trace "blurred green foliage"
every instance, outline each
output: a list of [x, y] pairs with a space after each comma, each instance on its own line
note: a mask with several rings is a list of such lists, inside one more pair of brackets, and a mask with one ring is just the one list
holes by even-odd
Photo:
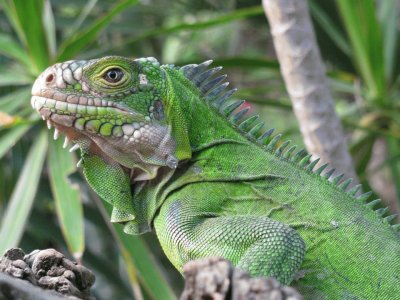
[[[266, 19], [259, 1], [230, 0], [214, 1], [121, 0], [117, 1], [95, 0], [31, 0], [0, 0], [0, 248], [1, 252], [12, 246], [20, 245], [26, 251], [41, 248], [54, 247], [79, 259], [96, 273], [97, 279], [93, 294], [99, 299], [175, 299], [182, 287], [182, 279], [165, 258], [153, 234], [137, 237], [123, 234], [120, 227], [109, 223], [108, 208], [89, 190], [76, 167], [77, 157], [62, 149], [60, 142], [54, 142], [49, 131], [30, 107], [30, 86], [37, 75], [49, 65], [62, 60], [97, 57], [110, 54], [134, 57], [154, 56], [164, 63], [182, 64], [214, 59], [216, 65], [224, 65], [232, 85], [240, 89], [236, 96], [254, 103], [254, 109], [273, 127], [298, 144], [302, 143], [275, 57]], [[399, 52], [399, 6], [395, 0], [365, 1], [332, 0], [320, 1], [310, 0], [309, 4], [322, 54], [325, 60], [338, 111], [349, 137], [350, 149], [355, 161], [357, 172], [366, 189], [370, 188], [367, 166], [374, 159], [373, 146], [378, 141], [384, 141], [386, 148], [378, 169], [387, 175], [388, 185], [395, 188], [397, 201], [400, 197], [400, 111], [399, 88], [400, 71]]]

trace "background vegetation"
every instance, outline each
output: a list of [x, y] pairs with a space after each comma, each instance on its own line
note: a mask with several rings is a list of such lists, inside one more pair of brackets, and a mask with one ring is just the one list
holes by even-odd
[[[108, 208], [87, 187], [75, 165], [78, 158], [61, 147], [62, 141], [53, 142], [51, 133], [30, 107], [30, 87], [36, 76], [50, 64], [69, 59], [97, 57], [112, 54], [134, 57], [154, 56], [164, 63], [183, 64], [213, 59], [216, 65], [224, 66], [232, 85], [240, 89], [236, 96], [248, 100], [268, 124], [299, 145], [302, 141], [279, 72], [266, 19], [259, 1], [230, 0], [214, 1], [121, 0], [117, 1], [97, 0], [31, 0], [0, 0], [0, 253], [12, 246], [19, 245], [27, 252], [37, 248], [53, 247], [80, 260], [95, 272], [97, 279], [93, 294], [99, 299], [174, 299], [182, 287], [182, 279], [166, 260], [153, 234], [137, 237], [122, 234], [120, 226], [108, 223]], [[309, 4], [322, 54], [325, 61], [337, 109], [347, 133], [358, 176], [364, 185], [364, 190], [372, 190], [384, 199], [394, 212], [398, 211], [400, 195], [400, 120], [399, 77], [400, 73], [399, 50], [399, 6], [396, 0], [364, 1], [332, 0], [319, 1], [310, 0]]]

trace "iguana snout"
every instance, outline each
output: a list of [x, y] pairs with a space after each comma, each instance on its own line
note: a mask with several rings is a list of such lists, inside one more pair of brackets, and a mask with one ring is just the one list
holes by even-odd
[[[83, 71], [85, 66], [90, 65], [90, 61], [69, 61], [67, 62], [55, 64], [44, 71], [35, 82], [32, 89], [32, 97], [31, 102], [33, 107], [41, 114], [43, 119], [46, 120], [49, 126], [56, 125], [68, 127], [87, 134], [99, 134], [103, 136], [110, 136], [121, 137], [132, 128], [137, 123], [136, 127], [140, 126], [142, 121], [142, 127], [145, 126], [146, 118], [143, 114], [137, 113], [122, 103], [107, 99], [94, 89], [90, 88], [86, 78], [83, 78]], [[127, 123], [125, 133], [122, 128]]]

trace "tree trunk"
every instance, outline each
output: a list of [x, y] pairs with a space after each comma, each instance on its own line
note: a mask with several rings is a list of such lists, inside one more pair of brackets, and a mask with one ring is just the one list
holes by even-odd
[[322, 162], [329, 162], [340, 173], [344, 173], [347, 177], [351, 177], [356, 181], [358, 181], [346, 143], [345, 137], [338, 117], [335, 112], [333, 100], [328, 87], [323, 66], [309, 14], [306, 0], [263, 0], [264, 9], [269, 22], [276, 52], [288, 93], [293, 104], [294, 112], [298, 120], [307, 150], [311, 153], [319, 156]]
[[388, 169], [384, 168], [385, 162], [388, 158], [388, 145], [387, 140], [378, 137], [375, 141], [373, 146], [371, 158], [368, 164], [367, 170], [367, 174], [368, 180], [370, 184], [374, 191], [381, 197], [384, 202], [389, 208], [392, 213], [398, 215], [396, 219], [400, 221], [399, 214], [400, 216], [400, 205], [397, 199], [397, 195], [395, 185]]

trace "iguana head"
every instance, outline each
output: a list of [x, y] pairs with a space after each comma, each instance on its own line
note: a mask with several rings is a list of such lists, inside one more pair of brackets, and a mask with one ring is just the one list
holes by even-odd
[[93, 153], [116, 161], [127, 168], [143, 167], [147, 170], [161, 166], [176, 167], [177, 161], [175, 157], [175, 143], [171, 135], [171, 130], [165, 119], [164, 105], [161, 98], [165, 88], [164, 75], [159, 63], [153, 58], [145, 58], [134, 60], [122, 57], [111, 56], [98, 59], [70, 61], [58, 63], [46, 69], [36, 80], [32, 89], [32, 105], [47, 122], [49, 128], [55, 127], [55, 139], [62, 132], [66, 137], [66, 144], [70, 141], [77, 144], [83, 151]]

